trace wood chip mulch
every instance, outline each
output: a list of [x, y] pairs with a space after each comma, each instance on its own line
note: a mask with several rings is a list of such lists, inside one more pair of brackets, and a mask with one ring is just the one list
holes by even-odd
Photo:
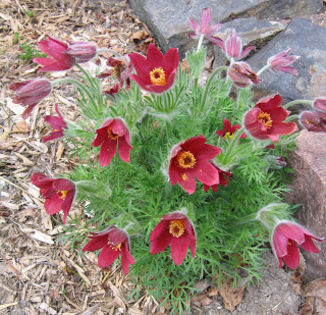
[[[59, 103], [64, 116], [73, 121], [77, 116], [73, 113], [75, 92], [68, 89], [63, 95], [56, 90], [36, 107], [30, 118], [25, 121], [20, 117], [24, 107], [12, 103], [13, 93], [7, 88], [10, 83], [43, 76], [37, 73], [38, 66], [30, 60], [21, 60], [20, 56], [26, 52], [22, 46], [37, 49], [37, 42], [49, 34], [65, 41], [81, 40], [95, 42], [100, 47], [107, 47], [121, 54], [137, 51], [144, 52], [148, 44], [153, 41], [149, 31], [135, 16], [127, 1], [107, 0], [103, 1], [69, 0], [1, 0], [0, 5], [0, 45], [1, 49], [0, 70], [1, 79], [0, 88], [0, 273], [0, 314], [126, 314], [163, 313], [165, 309], [159, 309], [157, 302], [153, 300], [141, 289], [137, 300], [128, 297], [135, 285], [123, 275], [119, 268], [103, 271], [98, 268], [96, 255], [92, 253], [80, 254], [79, 250], [71, 250], [69, 246], [58, 242], [61, 228], [59, 216], [49, 217], [43, 208], [43, 202], [39, 195], [39, 189], [30, 183], [31, 172], [41, 171], [52, 177], [75, 166], [75, 162], [68, 159], [66, 153], [68, 149], [62, 141], [43, 143], [40, 138], [49, 133], [49, 129], [44, 122], [43, 117], [54, 113], [54, 104]], [[57, 78], [57, 73], [46, 74], [51, 79]]]

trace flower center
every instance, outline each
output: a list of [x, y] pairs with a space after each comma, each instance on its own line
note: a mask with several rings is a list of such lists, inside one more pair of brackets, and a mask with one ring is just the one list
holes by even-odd
[[271, 115], [267, 113], [262, 111], [261, 109], [258, 116], [258, 120], [259, 120], [264, 124], [267, 129], [270, 129], [272, 126], [272, 120], [270, 116]]
[[65, 199], [66, 196], [68, 192], [67, 190], [59, 190], [57, 193], [60, 199], [63, 199], [61, 200]]
[[177, 158], [177, 162], [178, 166], [184, 169], [192, 168], [194, 167], [196, 163], [196, 159], [192, 153], [188, 151], [182, 151], [178, 153]]
[[150, 81], [151, 81], [153, 85], [162, 86], [162, 85], [166, 85], [166, 80], [165, 73], [162, 67], [158, 67], [160, 68], [154, 68], [150, 73]]
[[112, 132], [112, 128], [110, 125], [107, 129], [107, 131], [109, 139], [114, 140], [118, 140], [116, 139], [120, 136]]
[[169, 233], [173, 236], [177, 238], [178, 238], [183, 235], [185, 230], [183, 220], [172, 220], [169, 224]]
[[228, 140], [232, 140], [233, 136], [234, 138], [234, 133], [228, 132], [227, 131], [224, 135], [224, 137], [226, 140], [230, 139]]
[[107, 243], [110, 248], [116, 251], [120, 251], [121, 249], [121, 243], [120, 243], [116, 245], [113, 245], [110, 241]]
[[307, 125], [321, 126], [320, 125], [318, 122], [306, 119], [304, 120]]

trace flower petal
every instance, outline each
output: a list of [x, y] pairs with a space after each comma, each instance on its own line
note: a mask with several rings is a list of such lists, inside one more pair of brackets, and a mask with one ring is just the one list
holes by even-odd
[[99, 160], [102, 167], [109, 165], [116, 152], [117, 142], [116, 140], [112, 140], [107, 138], [102, 144], [100, 151]]
[[171, 242], [171, 255], [172, 259], [176, 265], [181, 265], [184, 260], [187, 253], [188, 248], [190, 239], [189, 240], [189, 236], [186, 233], [181, 236], [182, 237], [176, 238], [177, 237], [172, 237]]
[[94, 251], [98, 250], [102, 248], [107, 244], [108, 240], [107, 235], [103, 235], [105, 236], [100, 236], [94, 237], [84, 246], [82, 250], [83, 252], [88, 251]]
[[319, 253], [320, 251], [316, 246], [313, 241], [311, 237], [310, 236], [306, 236], [306, 239], [304, 243], [300, 244], [300, 247], [309, 252], [315, 253]]
[[130, 161], [130, 151], [132, 148], [133, 147], [129, 145], [126, 140], [125, 137], [122, 137], [118, 139], [118, 153], [121, 159], [127, 163], [131, 162]]
[[285, 256], [283, 258], [284, 263], [290, 268], [292, 269], [296, 269], [298, 267], [300, 259], [300, 255], [296, 243], [292, 242], [288, 247], [288, 254]]
[[107, 246], [104, 246], [98, 257], [98, 265], [100, 268], [104, 268], [107, 267], [113, 263], [118, 257], [120, 253], [120, 251], [112, 249], [109, 245], [105, 245]]

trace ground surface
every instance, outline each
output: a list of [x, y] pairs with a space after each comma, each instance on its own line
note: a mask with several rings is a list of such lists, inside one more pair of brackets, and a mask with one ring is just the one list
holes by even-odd
[[[126, 1], [108, 1], [105, 5], [102, 1], [66, 0], [42, 0], [36, 1], [2, 0], [0, 4], [0, 41], [1, 45], [0, 74], [2, 79], [0, 89], [0, 239], [0, 314], [128, 314], [169, 313], [162, 308], [143, 291], [137, 300], [128, 298], [128, 292], [135, 287], [119, 270], [102, 271], [97, 267], [96, 256], [92, 253], [79, 255], [77, 250], [71, 251], [69, 246], [59, 243], [60, 232], [59, 217], [50, 217], [44, 212], [38, 190], [31, 185], [29, 178], [33, 171], [41, 171], [53, 176], [74, 166], [75, 162], [67, 159], [65, 153], [69, 149], [61, 141], [44, 144], [40, 139], [50, 131], [41, 117], [54, 112], [55, 103], [60, 102], [62, 110], [69, 119], [73, 121], [74, 92], [68, 89], [61, 94], [55, 92], [40, 104], [26, 122], [21, 117], [22, 107], [11, 102], [12, 95], [7, 86], [14, 81], [20, 81], [41, 76], [36, 73], [37, 66], [29, 60], [21, 60], [20, 56], [27, 53], [19, 45], [36, 49], [36, 43], [47, 34], [66, 40], [87, 40], [96, 42], [100, 47], [108, 47], [122, 54], [134, 51], [145, 51], [149, 42], [153, 41], [149, 32], [144, 25], [137, 20]], [[294, 314], [298, 310], [300, 299], [291, 288], [291, 274], [282, 270], [278, 271], [273, 257], [270, 253], [266, 258], [267, 271], [265, 275], [265, 281], [256, 288], [246, 289], [242, 303], [238, 308], [237, 314]], [[214, 283], [202, 286], [203, 294], [198, 298], [193, 300], [193, 313], [224, 314], [229, 312], [223, 308], [222, 298], [218, 296], [216, 287]], [[81, 211], [75, 207], [74, 211]]]

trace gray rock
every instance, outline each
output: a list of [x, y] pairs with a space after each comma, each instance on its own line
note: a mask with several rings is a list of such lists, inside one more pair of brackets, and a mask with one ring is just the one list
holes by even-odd
[[[262, 277], [262, 282], [255, 285], [249, 285], [246, 289], [243, 300], [232, 313], [233, 315], [239, 315], [276, 314], [298, 314], [298, 310], [301, 302], [302, 302], [300, 297], [296, 295], [291, 285], [291, 274], [282, 269], [278, 269], [277, 260], [271, 252], [267, 252], [263, 254], [265, 271]], [[207, 306], [202, 308], [202, 314], [217, 315], [226, 315], [231, 313], [222, 307], [218, 301], [213, 301], [213, 303]], [[194, 312], [195, 315], [199, 315], [199, 313]]]
[[161, 47], [165, 51], [172, 47], [178, 47], [182, 56], [188, 48], [195, 45], [195, 41], [189, 40], [187, 35], [190, 30], [188, 18], [193, 17], [199, 19], [203, 8], [207, 7], [211, 7], [211, 17], [213, 22], [224, 22], [233, 19], [234, 17], [255, 16], [273, 18], [279, 18], [299, 16], [307, 16], [321, 11], [323, 7], [323, 0], [253, 0], [190, 0], [159, 0], [155, 1], [151, 0], [128, 0], [135, 12], [146, 25], [150, 28]]
[[262, 81], [257, 87], [257, 89], [280, 93], [282, 97], [288, 100], [301, 99], [303, 98], [312, 99], [317, 96], [326, 95], [326, 41], [322, 39], [326, 38], [326, 28], [318, 26], [305, 19], [295, 18], [288, 26], [286, 30], [282, 32], [275, 37], [265, 46], [251, 57], [247, 60], [256, 71], [265, 65], [268, 58], [291, 47], [291, 53], [301, 57], [293, 65], [298, 69], [299, 75], [295, 76], [281, 72], [269, 70], [265, 71], [261, 76]]
[[[236, 31], [237, 35], [241, 36], [244, 47], [246, 46], [255, 45], [257, 49], [261, 48], [263, 46], [270, 40], [280, 32], [284, 30], [287, 26], [289, 22], [288, 20], [276, 21], [259, 20], [254, 17], [247, 18], [239, 18], [222, 24], [220, 31], [216, 35], [225, 41], [226, 35], [226, 30], [234, 28]], [[227, 60], [222, 50], [218, 46], [215, 49], [215, 65], [220, 66], [224, 64]]]
[[[289, 161], [295, 172], [291, 187], [291, 191], [287, 197], [288, 201], [295, 204], [303, 204], [297, 214], [299, 222], [318, 237], [326, 237], [326, 143], [325, 133], [318, 133], [302, 130], [297, 138], [297, 149], [290, 154]], [[301, 250], [306, 260], [307, 269], [305, 274], [310, 281], [319, 277], [326, 278], [326, 241], [324, 240], [321, 244], [318, 242], [317, 246], [321, 248], [321, 251], [318, 255]]]

